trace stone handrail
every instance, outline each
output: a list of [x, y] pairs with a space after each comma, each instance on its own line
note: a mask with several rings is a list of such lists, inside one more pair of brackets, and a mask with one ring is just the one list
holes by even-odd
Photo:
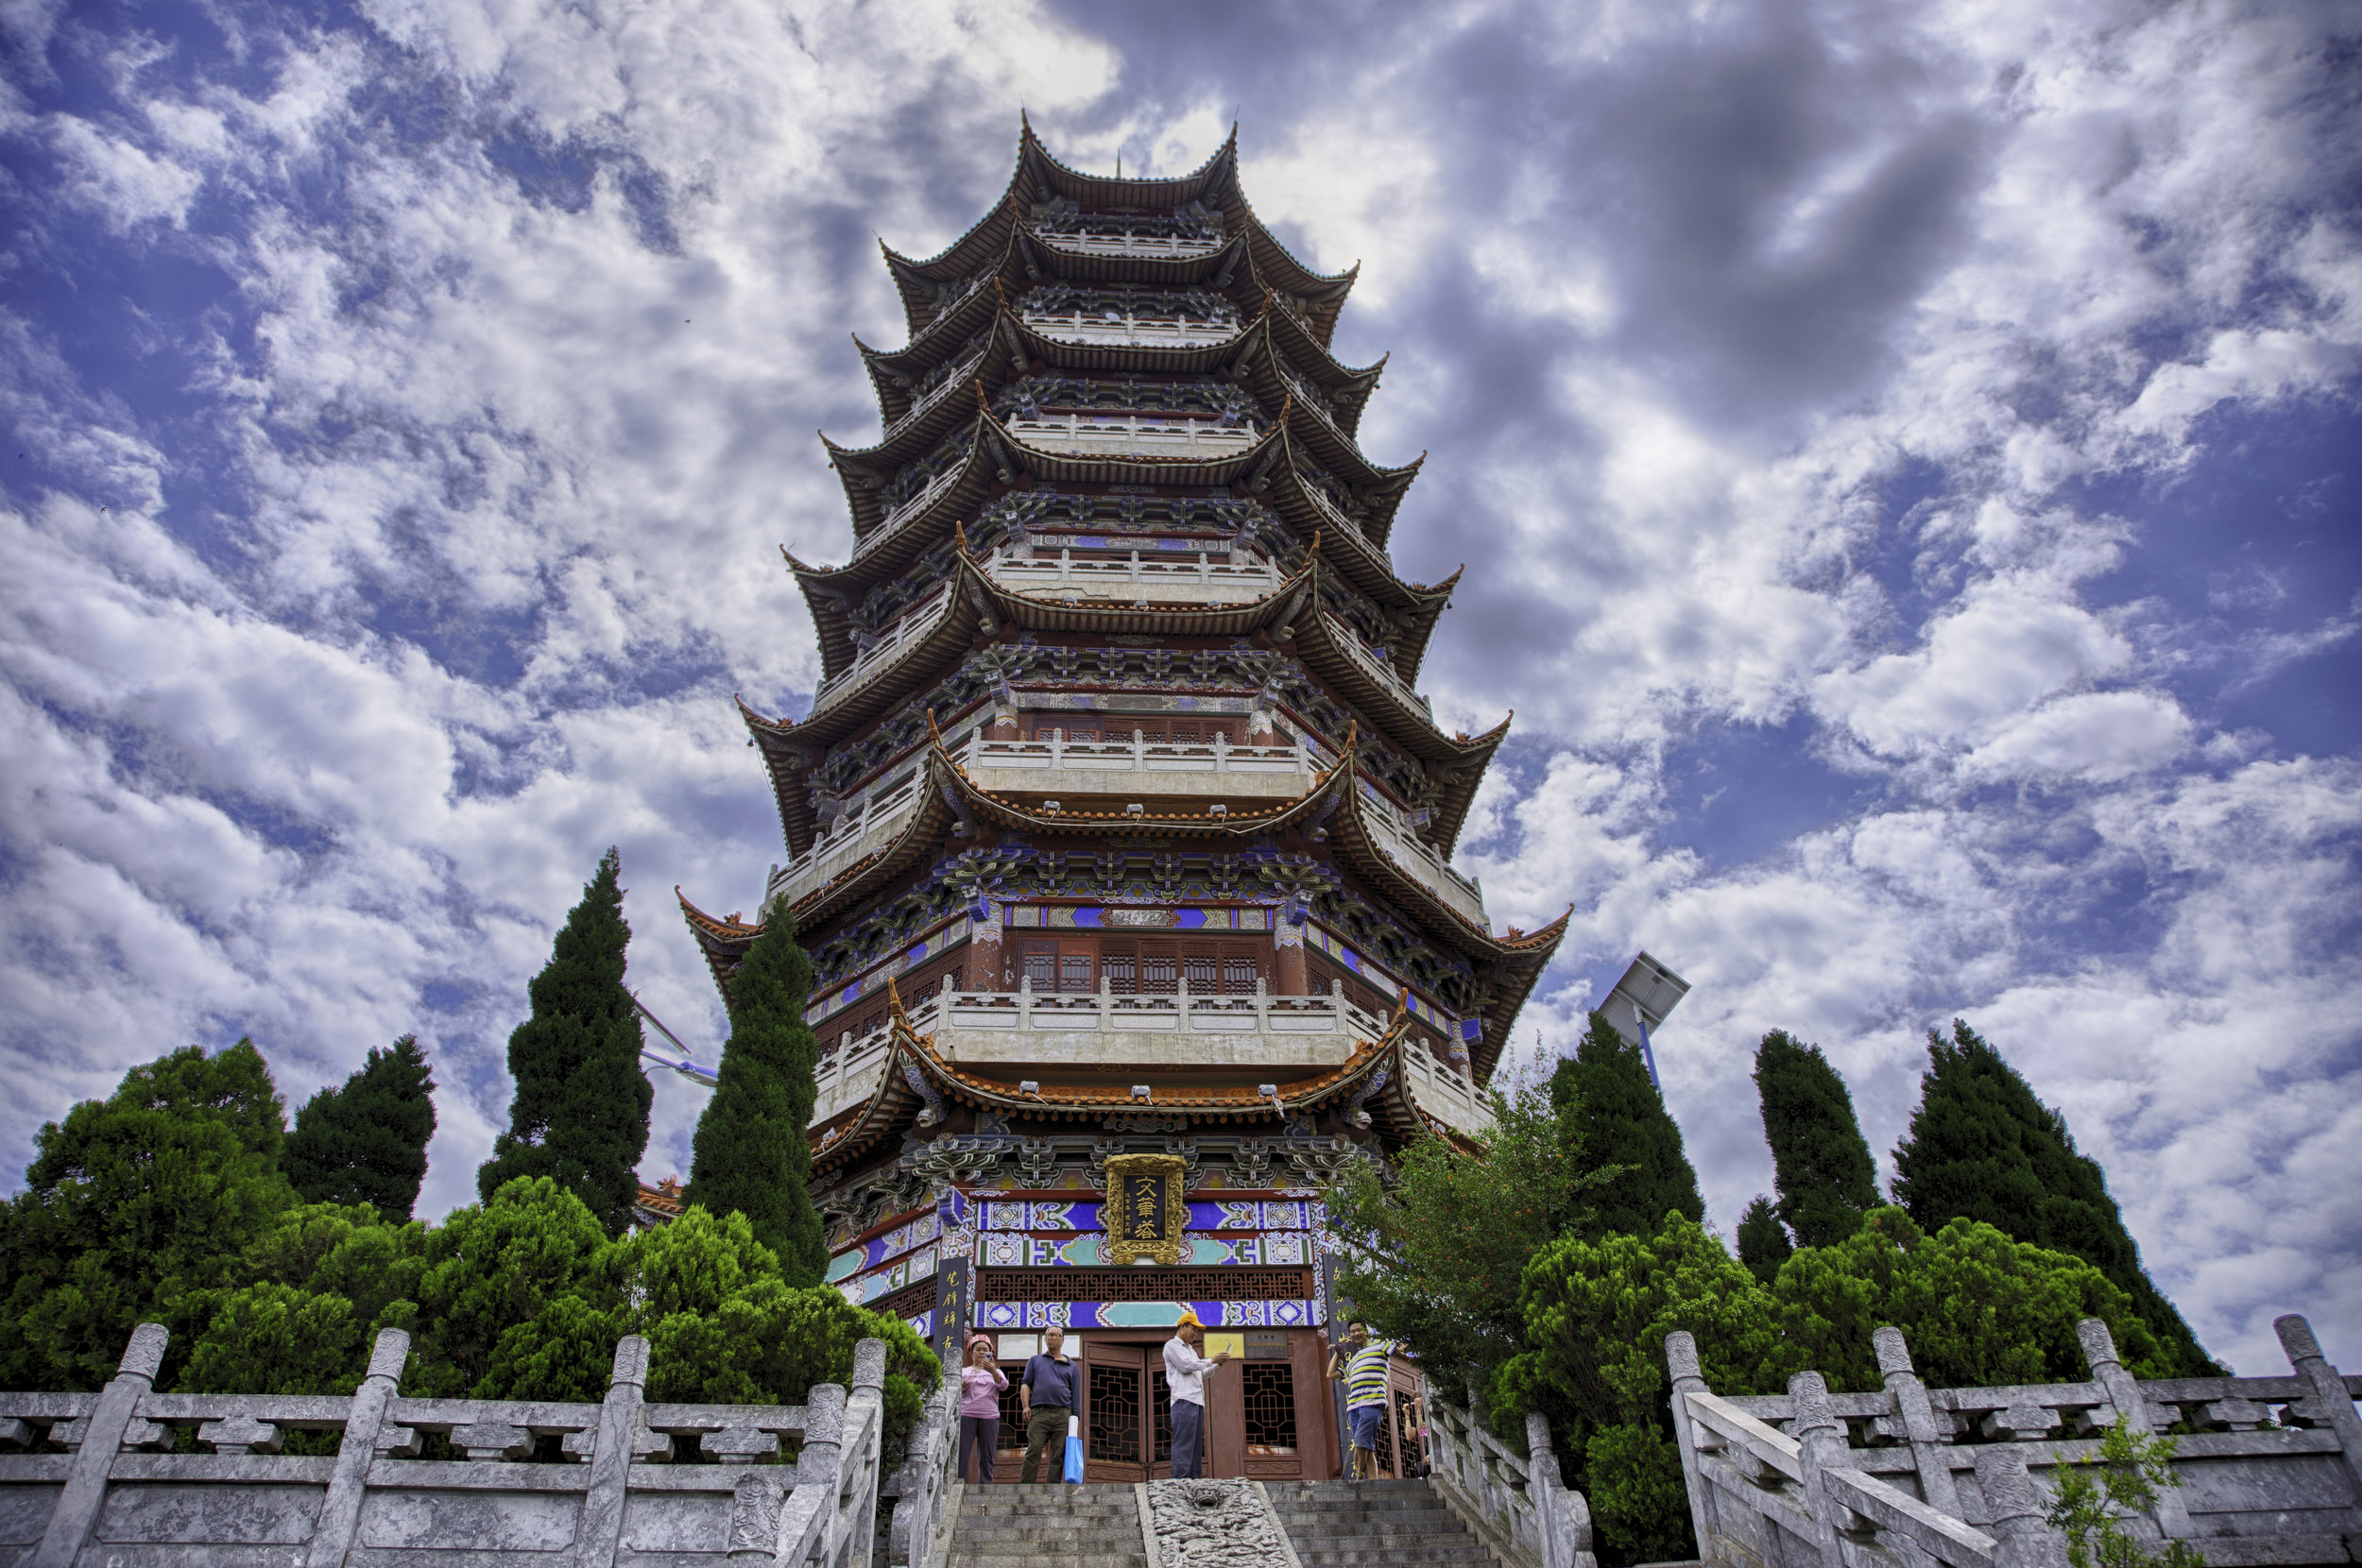
[[1957, 1568], [2059, 1568], [2065, 1543], [2045, 1522], [2045, 1478], [2060, 1465], [2091, 1460], [2106, 1428], [2120, 1422], [2144, 1434], [2184, 1423], [2199, 1430], [2176, 1437], [2173, 1487], [2134, 1527], [2151, 1538], [2192, 1540], [2214, 1568], [2344, 1559], [2362, 1538], [2362, 1378], [2345, 1377], [2324, 1360], [2303, 1318], [2286, 1316], [2276, 1324], [2294, 1367], [2294, 1377], [2138, 1380], [2120, 1363], [2105, 1323], [2087, 1319], [2078, 1328], [2092, 1381], [1974, 1389], [1927, 1389], [1915, 1374], [1903, 1334], [1889, 1326], [1873, 1336], [1885, 1388], [1876, 1392], [1832, 1393], [1818, 1372], [1796, 1374], [1784, 1396], [1717, 1396], [1705, 1385], [1692, 1336], [1677, 1331], [1666, 1339], [1676, 1432], [1701, 1557], [1709, 1564], [1817, 1561], [1828, 1568], [1929, 1559]]
[[1027, 325], [1051, 338], [1073, 342], [1134, 346], [1196, 347], [1222, 344], [1238, 335], [1241, 329], [1236, 321], [1205, 321], [1124, 317], [1113, 320], [1074, 314], [1028, 313], [1023, 315]]
[[1382, 683], [1406, 703], [1431, 717], [1431, 706], [1428, 698], [1408, 686], [1391, 660], [1381, 656], [1365, 645], [1358, 634], [1344, 621], [1332, 612], [1324, 609], [1322, 613], [1328, 625], [1331, 641], [1344, 650], [1360, 668]]
[[953, 389], [966, 387], [984, 356], [986, 350], [979, 349], [963, 362], [948, 369], [936, 383], [918, 394], [901, 417], [885, 427], [880, 444], [889, 439]]
[[1267, 560], [1218, 561], [1200, 552], [1192, 561], [1143, 555], [1134, 550], [1127, 559], [1090, 558], [1074, 559], [1070, 550], [1062, 549], [1055, 557], [1012, 555], [1005, 548], [996, 552], [987, 570], [995, 579], [1017, 588], [1037, 591], [1081, 582], [1087, 586], [1116, 582], [1152, 585], [1158, 582], [1180, 581], [1236, 586], [1258, 594], [1275, 590], [1282, 578]]
[[1220, 248], [1226, 242], [1219, 235], [1209, 237], [1079, 232], [1062, 232], [1053, 230], [1041, 230], [1041, 237], [1057, 249], [1083, 254], [1120, 256], [1138, 255], [1164, 258], [1192, 258], [1207, 255]]
[[815, 712], [844, 698], [893, 664], [907, 646], [932, 631], [947, 612], [952, 602], [953, 588], [948, 582], [931, 600], [915, 607], [898, 619], [889, 634], [863, 651], [854, 663], [831, 678], [818, 684], [813, 706]]
[[1259, 438], [1259, 433], [1248, 424], [1224, 425], [1211, 418], [1107, 412], [1104, 413], [1044, 413], [1015, 418], [1008, 423], [1009, 432], [1027, 445], [1042, 451], [1078, 452], [1207, 453], [1224, 456], [1247, 449]]
[[[152, 1387], [168, 1338], [161, 1325], [141, 1324], [111, 1382], [96, 1394], [0, 1393], [0, 1440], [24, 1448], [52, 1442], [68, 1451], [0, 1456], [0, 1486], [12, 1486], [19, 1510], [47, 1507], [46, 1518], [19, 1519], [43, 1533], [26, 1568], [69, 1568], [94, 1549], [110, 1560], [287, 1561], [310, 1568], [344, 1568], [356, 1550], [463, 1552], [471, 1563], [545, 1561], [561, 1550], [568, 1568], [613, 1568], [620, 1557], [659, 1552], [676, 1565], [830, 1567], [866, 1557], [875, 1525], [886, 1347], [871, 1338], [857, 1347], [852, 1388], [816, 1386], [803, 1406], [733, 1406], [645, 1403], [648, 1341], [634, 1335], [618, 1342], [608, 1393], [600, 1404], [405, 1399], [397, 1390], [410, 1345], [402, 1330], [381, 1331], [359, 1389], [350, 1397], [155, 1393]], [[280, 1455], [287, 1430], [338, 1433], [337, 1452], [317, 1457]], [[421, 1434], [440, 1434], [460, 1463], [419, 1459]], [[554, 1437], [557, 1464], [522, 1463]], [[794, 1462], [778, 1462], [783, 1439], [801, 1444]], [[187, 1429], [204, 1451], [176, 1453]]]
[[860, 803], [829, 826], [830, 829], [771, 876], [766, 886], [766, 902], [784, 894], [793, 901], [866, 857], [882, 843], [899, 833], [920, 798], [917, 775], [911, 775]]
[[1481, 882], [1458, 872], [1433, 847], [1402, 827], [1391, 804], [1379, 802], [1374, 810], [1364, 811], [1362, 820], [1370, 825], [1379, 846], [1398, 866], [1433, 889], [1447, 904], [1481, 928], [1490, 929], [1483, 909]]
[[881, 1487], [881, 1494], [896, 1499], [889, 1525], [886, 1561], [890, 1568], [940, 1568], [945, 1503], [955, 1471], [957, 1416], [951, 1385], [948, 1383], [930, 1396], [910, 1437], [901, 1465]]
[[1309, 757], [1301, 745], [1240, 746], [1220, 736], [1208, 742], [1146, 741], [1142, 730], [1135, 730], [1131, 741], [1066, 741], [1063, 729], [1055, 729], [1049, 737], [1033, 741], [990, 741], [980, 734], [962, 757], [963, 766], [971, 769], [1024, 769], [1190, 773], [1309, 773]]
[[1430, 1481], [1451, 1508], [1509, 1568], [1597, 1568], [1587, 1499], [1564, 1485], [1546, 1423], [1538, 1416], [1528, 1418], [1529, 1457], [1521, 1459], [1429, 1380], [1424, 1404], [1429, 1420]]

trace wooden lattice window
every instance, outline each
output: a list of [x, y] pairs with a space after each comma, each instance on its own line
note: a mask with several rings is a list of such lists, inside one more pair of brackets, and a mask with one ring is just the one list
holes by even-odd
[[1141, 1389], [1143, 1381], [1139, 1367], [1125, 1365], [1088, 1367], [1090, 1454], [1097, 1458], [1113, 1464], [1141, 1464]]
[[1412, 1391], [1397, 1388], [1392, 1390], [1394, 1423], [1399, 1428], [1405, 1467], [1400, 1474], [1409, 1477], [1425, 1460], [1425, 1446], [1420, 1438], [1420, 1411], [1418, 1395]]
[[1293, 1368], [1288, 1362], [1248, 1362], [1241, 1364], [1246, 1454], [1255, 1457], [1290, 1457], [1298, 1451]]
[[[1023, 1407], [1021, 1381], [1025, 1368], [1023, 1363], [1003, 1362], [1000, 1368], [1009, 1385], [999, 1393], [1000, 1425], [995, 1452], [1022, 1451], [1026, 1444], [1026, 1420]], [[1055, 1450], [1063, 1464], [1064, 1445], [1062, 1440], [1055, 1444]]]
[[931, 1311], [936, 1303], [937, 1281], [931, 1277], [916, 1284], [912, 1285], [876, 1304], [871, 1309], [897, 1318], [907, 1320]]

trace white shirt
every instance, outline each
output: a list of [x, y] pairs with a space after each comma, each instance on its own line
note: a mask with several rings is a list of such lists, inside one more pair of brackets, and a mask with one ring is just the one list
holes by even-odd
[[1164, 1342], [1163, 1355], [1171, 1399], [1204, 1406], [1203, 1378], [1206, 1373], [1215, 1371], [1220, 1363], [1198, 1355], [1177, 1336]]

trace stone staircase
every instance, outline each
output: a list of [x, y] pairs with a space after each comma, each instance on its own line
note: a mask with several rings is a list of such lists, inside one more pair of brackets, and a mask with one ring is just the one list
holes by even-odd
[[1413, 1564], [1482, 1565], [1492, 1560], [1481, 1541], [1464, 1526], [1425, 1479], [1412, 1480], [1270, 1482], [1265, 1487], [1303, 1568], [1353, 1568]]
[[945, 1568], [1031, 1568], [1035, 1564], [1088, 1564], [1095, 1568], [1147, 1568], [1138, 1507], [1133, 1486], [1121, 1484], [1018, 1483], [964, 1487]]
[[[1138, 1499], [1130, 1484], [1044, 1484], [964, 1487], [950, 1542], [946, 1568], [1045, 1568], [1057, 1564], [1087, 1564], [1093, 1568], [1147, 1568]], [[1266, 1482], [1267, 1491], [1302, 1568], [1400, 1568], [1429, 1564], [1480, 1568], [1492, 1559], [1426, 1480], [1353, 1482]]]

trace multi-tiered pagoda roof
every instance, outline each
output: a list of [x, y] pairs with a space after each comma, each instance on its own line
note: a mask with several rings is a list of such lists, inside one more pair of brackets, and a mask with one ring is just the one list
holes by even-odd
[[[931, 1152], [946, 1159], [1022, 1143], [1039, 1179], [1137, 1123], [1264, 1170], [1269, 1148], [1330, 1149], [1481, 1130], [1482, 1086], [1566, 926], [1495, 931], [1477, 885], [1448, 863], [1480, 781], [1510, 722], [1476, 736], [1444, 730], [1416, 689], [1426, 650], [1455, 586], [1400, 579], [1386, 548], [1422, 459], [1389, 465], [1363, 452], [1358, 426], [1384, 366], [1340, 364], [1330, 344], [1355, 275], [1313, 272], [1270, 234], [1242, 193], [1235, 137], [1195, 173], [1171, 179], [1090, 176], [1059, 163], [1025, 127], [1009, 188], [981, 222], [932, 259], [884, 252], [908, 321], [906, 348], [857, 347], [879, 397], [882, 434], [864, 445], [821, 441], [847, 494], [852, 548], [839, 565], [786, 561], [810, 606], [822, 655], [819, 690], [799, 719], [741, 710], [775, 786], [788, 858], [766, 883], [762, 912], [790, 911], [818, 975], [808, 1016], [825, 1042], [814, 1164], [847, 1226], [883, 1212], [850, 1196]], [[761, 924], [709, 916], [683, 900], [689, 922], [724, 989]]]

